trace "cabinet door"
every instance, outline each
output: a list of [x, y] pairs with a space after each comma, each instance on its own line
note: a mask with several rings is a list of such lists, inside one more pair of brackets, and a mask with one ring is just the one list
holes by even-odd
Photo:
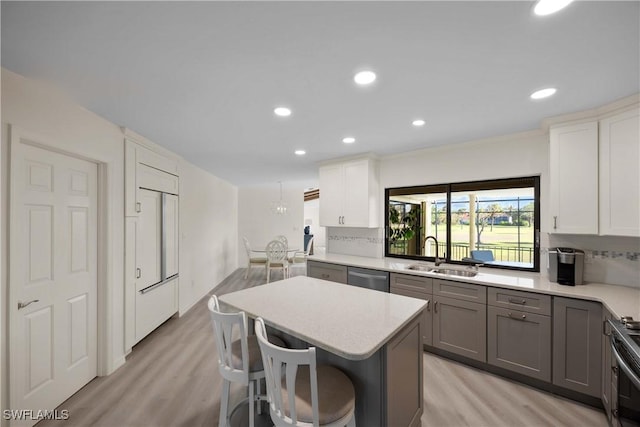
[[605, 119], [600, 122], [600, 234], [605, 235], [634, 236], [640, 236], [640, 205], [638, 201], [640, 197], [640, 169], [638, 165], [640, 158], [640, 110], [636, 109]]
[[558, 297], [554, 297], [553, 324], [553, 384], [595, 397], [600, 397], [601, 393], [602, 346], [602, 308], [600, 303]]
[[164, 270], [163, 279], [171, 277], [179, 273], [179, 219], [178, 215], [179, 209], [179, 201], [178, 196], [170, 194], [163, 194], [163, 226], [162, 230], [163, 234], [162, 238], [163, 244], [163, 266]]
[[157, 283], [162, 280], [161, 262], [161, 246], [162, 218], [161, 193], [154, 191], [143, 189], [139, 189], [138, 194], [141, 206], [141, 210], [139, 214], [138, 229], [136, 244], [137, 273], [136, 290], [140, 290]]
[[432, 332], [433, 315], [432, 310], [432, 295], [423, 292], [419, 292], [413, 289], [406, 287], [391, 284], [390, 293], [425, 300], [427, 301], [427, 305], [423, 313], [422, 322], [423, 340], [423, 344], [429, 345], [433, 345]]
[[343, 179], [343, 170], [342, 165], [332, 165], [319, 168], [320, 197], [319, 206], [319, 220], [321, 226], [340, 226], [342, 222], [344, 194]]
[[438, 296], [434, 295], [433, 332], [433, 345], [438, 348], [476, 360], [486, 363], [486, 305], [478, 303]]
[[554, 127], [550, 129], [550, 203], [551, 221], [550, 232], [554, 233], [577, 234], [598, 234], [598, 125], [596, 121], [577, 125]]
[[432, 333], [433, 317], [432, 306], [433, 308], [433, 297], [432, 293], [433, 283], [433, 278], [421, 277], [403, 274], [392, 273], [390, 277], [390, 292], [396, 294], [422, 299], [427, 301], [427, 305], [423, 314], [423, 340], [426, 345], [433, 345]]
[[327, 280], [339, 283], [347, 284], [347, 267], [345, 266], [333, 264], [314, 261], [309, 260], [307, 263], [307, 276], [320, 279]]
[[551, 318], [547, 316], [491, 306], [488, 307], [487, 358], [489, 364], [503, 368], [544, 381], [550, 382], [551, 378]]
[[[350, 227], [372, 227], [369, 222], [370, 212], [369, 189], [369, 161], [363, 159], [362, 161], [352, 162], [344, 164], [344, 200], [342, 225]], [[377, 209], [377, 206], [371, 206], [372, 208]]]

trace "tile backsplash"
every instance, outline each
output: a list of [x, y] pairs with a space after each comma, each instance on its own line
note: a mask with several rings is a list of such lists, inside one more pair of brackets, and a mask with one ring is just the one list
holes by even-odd
[[375, 258], [382, 258], [384, 253], [384, 239], [383, 228], [357, 228], [327, 227], [327, 252], [336, 254], [351, 255]]
[[640, 288], [640, 238], [628, 237], [601, 236], [563, 235], [548, 234], [548, 243], [541, 250], [542, 260], [541, 271], [546, 272], [548, 260], [547, 249], [555, 247], [571, 247], [585, 251], [584, 279], [586, 283], [590, 282], [616, 284]]

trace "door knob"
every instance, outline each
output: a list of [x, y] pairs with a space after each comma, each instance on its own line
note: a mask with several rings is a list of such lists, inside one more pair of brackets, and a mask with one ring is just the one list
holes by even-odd
[[30, 305], [30, 304], [39, 302], [39, 300], [37, 299], [35, 299], [28, 302], [24, 303], [20, 301], [18, 301], [18, 310], [22, 309]]

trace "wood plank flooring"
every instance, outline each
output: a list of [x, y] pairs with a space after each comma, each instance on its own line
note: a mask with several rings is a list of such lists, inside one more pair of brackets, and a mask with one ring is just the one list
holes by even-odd
[[[37, 427], [59, 426], [64, 427], [125, 427], [170, 426], [183, 427], [216, 426], [219, 412], [221, 378], [217, 371], [215, 347], [206, 304], [207, 298], [203, 298], [196, 306], [180, 318], [172, 318], [138, 344], [127, 358], [126, 364], [109, 377], [98, 377], [57, 408], [69, 410], [70, 418], [65, 421], [42, 420]], [[607, 426], [603, 411], [543, 392], [430, 354], [424, 353], [424, 383], [425, 413], [422, 418], [422, 426]], [[262, 285], [265, 281], [264, 270], [252, 267], [248, 280], [244, 280], [244, 269], [238, 269], [211, 291], [219, 295], [250, 287]], [[233, 398], [240, 399], [243, 389], [233, 388]], [[294, 268], [292, 274], [305, 274], [304, 268]], [[239, 425], [247, 425], [240, 420]]]

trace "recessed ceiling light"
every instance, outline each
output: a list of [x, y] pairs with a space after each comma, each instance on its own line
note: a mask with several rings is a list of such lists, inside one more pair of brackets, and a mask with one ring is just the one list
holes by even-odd
[[557, 89], [553, 88], [546, 88], [537, 91], [531, 94], [530, 97], [531, 99], [536, 100], [546, 98], [551, 96], [555, 94]]
[[552, 14], [564, 8], [570, 4], [574, 0], [539, 0], [534, 8], [534, 13], [539, 16], [543, 16], [547, 15]]
[[295, 150], [295, 152], [294, 153], [299, 156], [305, 155], [306, 153], [306, 151], [304, 150]]
[[355, 142], [355, 138], [353, 137], [346, 137], [342, 140], [343, 142], [348, 144], [353, 143]]
[[274, 110], [274, 114], [278, 115], [276, 116], [286, 117], [291, 115], [291, 111], [289, 108], [285, 107], [276, 107]]
[[368, 85], [372, 83], [376, 80], [376, 75], [373, 71], [365, 70], [366, 71], [361, 71], [355, 74], [354, 79], [355, 82], [360, 85]]
[[413, 126], [420, 127], [425, 125], [425, 121], [421, 119], [417, 119], [412, 122], [412, 124]]

